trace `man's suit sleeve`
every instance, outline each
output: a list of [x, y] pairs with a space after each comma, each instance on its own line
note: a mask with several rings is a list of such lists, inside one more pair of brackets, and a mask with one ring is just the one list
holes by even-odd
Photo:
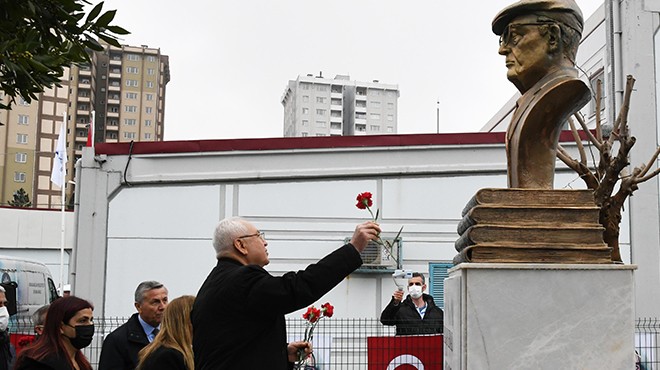
[[116, 338], [116, 333], [114, 332], [108, 335], [103, 342], [102, 349], [100, 356], [99, 362], [99, 366], [98, 370], [123, 370], [123, 357], [120, 352]]
[[400, 308], [402, 303], [396, 304], [394, 298], [392, 298], [388, 305], [385, 308], [381, 314], [380, 321], [383, 325], [397, 325], [396, 315]]
[[245, 267], [242, 283], [242, 288], [248, 291], [246, 310], [252, 309], [261, 314], [265, 308], [272, 312], [279, 314], [286, 314], [309, 305], [332, 289], [362, 264], [361, 256], [354, 246], [349, 243], [331, 253], [316, 263], [308, 266], [304, 271], [290, 272], [278, 277], [274, 277], [260, 267], [252, 265]]

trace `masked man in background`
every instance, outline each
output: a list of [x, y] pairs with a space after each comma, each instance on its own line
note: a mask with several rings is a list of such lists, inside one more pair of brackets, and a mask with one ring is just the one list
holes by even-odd
[[380, 318], [381, 323], [385, 325], [396, 325], [396, 335], [442, 334], [443, 330], [443, 318], [444, 314], [443, 310], [434, 303], [433, 297], [422, 292], [426, 289], [424, 274], [414, 272], [408, 282], [408, 296], [403, 300], [403, 291], [399, 290], [395, 291], [390, 302], [383, 311]]

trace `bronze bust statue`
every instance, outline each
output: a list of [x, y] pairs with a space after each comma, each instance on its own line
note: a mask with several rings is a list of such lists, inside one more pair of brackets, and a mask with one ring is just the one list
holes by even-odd
[[560, 132], [567, 118], [581, 108], [589, 101], [591, 94], [587, 85], [579, 79], [575, 65], [575, 58], [583, 27], [583, 18], [580, 10], [574, 0], [522, 0], [503, 9], [492, 22], [492, 31], [500, 37], [499, 54], [506, 56], [507, 77], [517, 88], [522, 95], [519, 100], [507, 131], [506, 142], [508, 173], [508, 184], [510, 188], [530, 188], [553, 189], [556, 153]]

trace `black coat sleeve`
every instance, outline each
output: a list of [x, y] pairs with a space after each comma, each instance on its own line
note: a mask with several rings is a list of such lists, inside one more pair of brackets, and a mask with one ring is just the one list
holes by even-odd
[[107, 336], [103, 342], [99, 362], [98, 370], [124, 370], [124, 354], [122, 354], [117, 331], [115, 331]]
[[262, 268], [254, 265], [247, 266], [243, 268], [253, 270], [243, 275], [242, 288], [248, 292], [245, 310], [255, 310], [257, 314], [262, 314], [263, 307], [267, 307], [271, 313], [286, 314], [309, 305], [329, 291], [338, 284], [347, 276], [361, 265], [362, 261], [359, 253], [353, 245], [347, 244], [328, 255], [316, 263], [308, 266], [305, 270], [287, 273], [279, 277], [272, 276]]
[[396, 315], [398, 312], [402, 302], [396, 303], [393, 297], [381, 314], [380, 318], [380, 322], [384, 325], [396, 325], [397, 323]]

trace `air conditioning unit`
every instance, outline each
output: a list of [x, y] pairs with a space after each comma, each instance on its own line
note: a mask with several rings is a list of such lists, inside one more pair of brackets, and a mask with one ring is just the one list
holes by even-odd
[[401, 242], [400, 237], [396, 242], [392, 239], [383, 238], [383, 240], [387, 245], [381, 245], [374, 241], [370, 242], [367, 246], [361, 253], [363, 264], [357, 271], [360, 272], [385, 272], [392, 271], [400, 267], [401, 253]]

